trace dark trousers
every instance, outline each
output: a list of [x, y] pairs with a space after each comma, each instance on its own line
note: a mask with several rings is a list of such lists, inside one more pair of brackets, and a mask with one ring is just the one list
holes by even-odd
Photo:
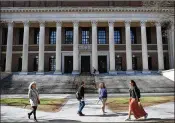
[[82, 111], [85, 105], [85, 102], [84, 101], [80, 101], [79, 106], [79, 108], [78, 112], [81, 113], [82, 113]]
[[28, 114], [31, 115], [32, 115], [33, 112], [34, 118], [35, 120], [36, 118], [36, 114], [37, 106], [32, 106], [32, 111]]

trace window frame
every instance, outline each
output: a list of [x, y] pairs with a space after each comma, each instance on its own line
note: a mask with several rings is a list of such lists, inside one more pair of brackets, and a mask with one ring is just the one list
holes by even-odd
[[135, 27], [131, 27], [130, 30], [130, 32], [131, 44], [137, 44], [137, 39], [136, 32], [136, 28]]
[[37, 44], [38, 46], [39, 42], [39, 38], [40, 32], [39, 28], [35, 28], [34, 31], [34, 44]]
[[24, 44], [23, 43], [24, 30], [23, 28], [19, 28], [19, 35], [18, 44], [20, 45]]
[[49, 31], [49, 44], [56, 44], [56, 28], [50, 28]]
[[[64, 37], [65, 35], [64, 39], [65, 37], [64, 44], [73, 44], [73, 36], [73, 28], [65, 28], [65, 30]], [[67, 33], [65, 32], [70, 31], [71, 33], [69, 34], [71, 34], [72, 32], [72, 35], [70, 35], [70, 38], [71, 39], [72, 39], [71, 41], [68, 41], [68, 38], [66, 36]]]
[[56, 58], [51, 56], [49, 59], [49, 71], [55, 71], [56, 69]]
[[[83, 44], [90, 44], [90, 29], [88, 28], [82, 28], [81, 31], [81, 42], [79, 43]], [[82, 34], [84, 33], [82, 32], [88, 32], [86, 33]], [[84, 40], [86, 41], [83, 41]], [[85, 43], [83, 43], [83, 42], [84, 42]]]
[[[115, 57], [115, 70], [118, 71], [122, 71], [123, 70], [122, 65], [122, 57], [120, 55], [119, 57]], [[120, 66], [121, 68], [122, 69], [117, 69], [117, 66]], [[117, 59], [121, 60], [119, 61], [121, 62], [117, 62], [118, 60]]]
[[[107, 35], [106, 30], [106, 28], [102, 27], [99, 27], [97, 33], [98, 31], [97, 36], [97, 38], [98, 42], [96, 43], [101, 44], [107, 44], [107, 38], [106, 33]], [[99, 31], [105, 31], [103, 32], [99, 33], [101, 32]], [[104, 40], [102, 41], [99, 40]]]
[[[114, 28], [114, 42], [116, 44], [122, 44], [122, 33], [121, 35], [122, 31], [121, 33], [121, 28]], [[115, 35], [116, 33], [115, 32], [118, 31], [119, 33], [119, 35]], [[119, 36], [119, 37], [118, 38], [118, 36]], [[116, 40], [117, 40], [117, 41], [116, 42]]]

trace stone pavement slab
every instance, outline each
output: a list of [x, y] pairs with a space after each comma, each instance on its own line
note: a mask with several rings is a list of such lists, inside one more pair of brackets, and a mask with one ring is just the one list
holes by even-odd
[[[84, 101], [86, 101], [86, 105], [83, 111], [86, 115], [87, 116], [81, 117], [77, 115], [78, 105], [79, 105], [77, 100], [75, 99], [69, 99], [69, 100], [61, 110], [60, 112], [55, 113], [51, 113], [39, 111], [37, 111], [37, 117], [39, 122], [43, 122], [47, 121], [52, 122], [72, 122], [70, 123], [79, 122], [124, 122], [127, 116], [127, 112], [114, 113], [108, 109], [107, 110], [106, 109], [107, 113], [106, 115], [103, 115], [101, 111], [101, 107], [100, 102], [98, 105], [97, 103], [98, 99], [96, 98], [89, 98]], [[154, 120], [155, 121], [166, 119], [174, 119], [174, 102], [168, 102], [170, 103], [161, 104], [153, 106], [147, 107], [145, 109], [147, 113], [148, 111], [148, 118], [146, 121], [142, 121], [143, 122], [149, 122]], [[27, 117], [27, 113], [31, 110], [19, 108], [7, 106], [1, 106], [1, 122], [33, 122], [33, 116], [30, 121]], [[133, 116], [132, 119], [134, 119]], [[138, 122], [142, 122], [140, 121], [138, 121]]]

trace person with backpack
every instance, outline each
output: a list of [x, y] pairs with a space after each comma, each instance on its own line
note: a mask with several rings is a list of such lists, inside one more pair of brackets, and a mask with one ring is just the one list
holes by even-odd
[[130, 83], [130, 87], [129, 91], [130, 95], [129, 105], [129, 109], [128, 118], [125, 120], [127, 121], [131, 120], [131, 112], [132, 112], [135, 118], [138, 119], [142, 117], [144, 117], [144, 119], [146, 119], [148, 115], [143, 108], [140, 101], [140, 96], [141, 98], [140, 93], [140, 91], [136, 84], [134, 80], [131, 80]]
[[99, 99], [101, 100], [102, 104], [102, 110], [104, 116], [106, 112], [105, 111], [105, 107], [107, 99], [107, 90], [105, 85], [103, 81], [102, 83], [99, 84]]
[[82, 80], [81, 85], [78, 89], [77, 93], [76, 94], [76, 98], [78, 99], [79, 103], [79, 109], [77, 114], [79, 114], [79, 116], [84, 116], [86, 115], [82, 113], [83, 108], [85, 107], [84, 94], [84, 90], [85, 82], [83, 81]]

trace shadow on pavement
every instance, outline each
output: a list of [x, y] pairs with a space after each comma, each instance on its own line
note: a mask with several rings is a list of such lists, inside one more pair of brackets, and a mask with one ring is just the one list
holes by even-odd
[[148, 119], [143, 119], [133, 120], [136, 121], [150, 121], [161, 122], [166, 121], [171, 122], [175, 122], [175, 119], [171, 118], [173, 119], [168, 119], [154, 118], [146, 118]]
[[114, 114], [109, 114], [101, 115], [103, 114], [99, 115], [85, 115], [85, 116], [98, 117], [113, 117], [117, 116], [115, 117], [120, 116], [127, 116], [129, 114], [127, 113], [116, 113]]
[[67, 120], [61, 119], [58, 119], [54, 120], [46, 120], [43, 122], [51, 122], [60, 123], [58, 122], [63, 123], [82, 123], [80, 121], [72, 120]]

